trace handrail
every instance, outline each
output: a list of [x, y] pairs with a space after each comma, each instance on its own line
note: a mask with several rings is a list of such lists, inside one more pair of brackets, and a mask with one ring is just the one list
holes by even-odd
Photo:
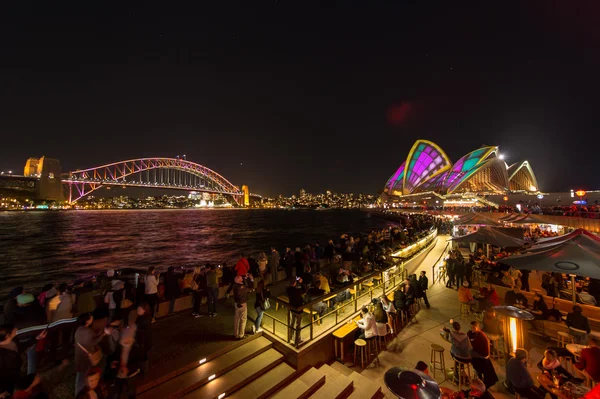
[[[435, 285], [436, 281], [435, 272], [435, 268], [436, 266], [445, 255], [448, 248], [450, 244], [450, 242], [448, 241], [446, 246], [442, 252], [440, 256], [434, 263], [432, 267], [432, 276], [433, 282]], [[439, 278], [439, 274], [438, 272], [438, 276]]]
[[[413, 244], [416, 252], [410, 255], [410, 259], [393, 263], [391, 266], [371, 273], [355, 281], [349, 285], [343, 286], [301, 306], [291, 306], [288, 302], [282, 301], [277, 298], [271, 298], [277, 303], [287, 310], [288, 322], [286, 323], [271, 315], [265, 312], [265, 314], [273, 319], [273, 332], [276, 336], [275, 322], [283, 324], [287, 331], [287, 337], [286, 342], [290, 343], [292, 331], [296, 328], [290, 325], [290, 309], [299, 312], [304, 312], [306, 308], [309, 310], [310, 322], [298, 328], [298, 333], [306, 329], [310, 329], [309, 341], [315, 338], [314, 331], [315, 322], [313, 317], [314, 305], [320, 302], [323, 302], [326, 297], [330, 297], [353, 287], [355, 291], [354, 297], [351, 301], [344, 304], [339, 308], [335, 308], [321, 316], [321, 320], [335, 312], [335, 322], [332, 326], [333, 329], [339, 322], [339, 318], [338, 311], [352, 305], [354, 309], [350, 316], [358, 311], [358, 302], [366, 296], [370, 296], [373, 300], [374, 290], [382, 289], [382, 294], [386, 295], [386, 288], [395, 288], [403, 283], [405, 279], [406, 270], [404, 270], [405, 263], [422, 253], [424, 251], [428, 250], [437, 237], [437, 229], [432, 229], [431, 233], [419, 243]], [[359, 294], [359, 286], [363, 284], [374, 277], [379, 277], [380, 283], [372, 286], [367, 292]], [[393, 268], [397, 269], [390, 275], [384, 277], [384, 273], [389, 273]], [[322, 331], [317, 334], [318, 337], [326, 332]]]
[[[294, 310], [299, 311], [303, 311], [303, 309], [322, 301], [324, 297], [330, 296], [345, 291], [349, 286], [344, 286], [332, 291], [328, 294], [326, 294], [316, 299], [301, 306], [296, 307], [284, 301], [280, 301], [276, 298], [274, 299], [282, 305]], [[361, 284], [366, 281], [386, 271], [387, 271], [393, 267], [404, 266], [405, 261], [401, 261], [387, 268], [379, 270], [374, 271], [358, 280], [352, 282], [352, 285], [357, 284]], [[426, 239], [420, 239], [429, 241], [425, 244], [414, 253], [412, 254], [411, 258], [418, 253], [419, 253], [426, 247], [437, 237], [437, 229], [434, 229]], [[415, 243], [414, 246], [418, 246], [422, 243]]]

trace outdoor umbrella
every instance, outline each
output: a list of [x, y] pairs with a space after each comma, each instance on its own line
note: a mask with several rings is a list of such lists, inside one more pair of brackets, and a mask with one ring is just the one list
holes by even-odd
[[521, 247], [525, 245], [525, 240], [506, 234], [500, 230], [493, 227], [486, 226], [480, 228], [475, 232], [461, 237], [453, 238], [453, 241], [458, 242], [473, 242], [492, 245], [500, 247]]
[[454, 222], [455, 225], [476, 225], [497, 226], [501, 226], [502, 224], [495, 220], [480, 213], [472, 212], [459, 219]]
[[522, 215], [518, 218], [512, 219], [508, 221], [504, 221], [509, 223], [530, 224], [547, 224], [549, 223], [545, 222], [538, 218], [533, 215]]
[[387, 387], [399, 398], [414, 399], [439, 399], [441, 395], [440, 387], [435, 380], [421, 371], [404, 369], [399, 367], [393, 367], [384, 374], [384, 381]]
[[[600, 238], [585, 230], [581, 230], [575, 235], [556, 245], [552, 245], [548, 250], [517, 256], [509, 257], [501, 260], [501, 263], [512, 267], [516, 269], [535, 270], [564, 273], [572, 274], [572, 282], [576, 275], [600, 279]], [[573, 291], [573, 298], [575, 302], [575, 291]]]

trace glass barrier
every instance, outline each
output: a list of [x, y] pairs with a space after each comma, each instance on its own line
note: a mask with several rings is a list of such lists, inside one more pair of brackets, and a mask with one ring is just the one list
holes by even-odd
[[[405, 265], [408, 261], [425, 250], [434, 242], [437, 235], [437, 230], [433, 230], [430, 234], [410, 246], [392, 254], [393, 263], [390, 267], [372, 272], [343, 287], [338, 288], [323, 296], [300, 307], [296, 308], [289, 305], [286, 294], [271, 299], [271, 307], [264, 312], [262, 328], [286, 342], [298, 347], [301, 343], [312, 340], [328, 332], [342, 322], [346, 321], [363, 307], [371, 303], [372, 299], [387, 295], [392, 292], [403, 283], [407, 276]], [[300, 331], [300, 340], [296, 339], [296, 330]]]

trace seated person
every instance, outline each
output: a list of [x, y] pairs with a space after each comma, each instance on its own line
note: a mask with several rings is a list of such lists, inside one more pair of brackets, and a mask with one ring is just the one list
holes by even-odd
[[[575, 342], [578, 344], [587, 344], [588, 339], [588, 335], [591, 331], [589, 323], [588, 318], [582, 314], [582, 309], [579, 305], [575, 305], [572, 312], [568, 313], [566, 320], [566, 323], [569, 328], [570, 333], [574, 338]], [[573, 331], [574, 328], [583, 332]]]
[[527, 307], [527, 299], [520, 291], [519, 287], [515, 286], [513, 286], [511, 291], [507, 291], [507, 292], [504, 299], [504, 305], [509, 306], [514, 306], [518, 304], [520, 304], [525, 307]]
[[367, 307], [363, 307], [360, 312], [362, 319], [354, 322], [356, 323], [359, 328], [356, 332], [359, 333], [358, 339], [368, 339], [377, 336], [377, 329], [376, 324], [375, 317], [369, 312]]
[[[547, 349], [544, 354], [544, 356], [536, 366], [543, 372], [548, 375], [550, 379], [553, 379], [555, 373], [562, 381], [567, 381], [572, 379], [573, 377], [567, 370], [563, 368], [556, 352], [551, 349]], [[557, 399], [557, 396], [551, 393], [549, 394], [553, 399]], [[539, 387], [542, 389], [544, 387]]]
[[329, 294], [330, 290], [329, 282], [327, 278], [321, 273], [320, 272], [317, 276], [317, 277], [320, 281], [320, 288], [326, 293], [324, 294]]
[[349, 285], [352, 284], [355, 279], [356, 276], [348, 270], [341, 268], [340, 267], [336, 280], [339, 284], [345, 285]]
[[575, 367], [586, 372], [592, 380], [596, 382], [600, 382], [600, 347], [598, 347], [600, 339], [593, 335], [588, 336], [588, 343], [589, 347], [582, 350], [577, 364], [575, 364]]
[[487, 289], [487, 293], [485, 296], [486, 301], [492, 305], [490, 306], [500, 306], [500, 300], [498, 295], [493, 285], [492, 284], [488, 284]]
[[[320, 279], [316, 279], [313, 286], [307, 292], [307, 302], [311, 302], [325, 295], [325, 293], [320, 287], [321, 281]], [[317, 312], [321, 318], [326, 312], [327, 310], [327, 305], [322, 301], [313, 304], [313, 310]]]
[[461, 303], [466, 303], [470, 305], [473, 305], [478, 303], [473, 297], [472, 293], [469, 287], [469, 283], [465, 280], [462, 285], [458, 290], [458, 298]]
[[375, 306], [374, 313], [378, 335], [383, 336], [387, 334], [387, 330], [388, 318], [387, 313], [385, 310], [381, 301], [377, 299], [373, 299], [372, 303], [373, 302]]
[[549, 312], [547, 305], [544, 300], [543, 296], [538, 292], [537, 291], [534, 295], [533, 310], [534, 315], [537, 321], [538, 320], [546, 320], [548, 316], [548, 310]]
[[533, 399], [543, 399], [545, 396], [545, 391], [535, 386], [532, 378], [527, 369], [528, 353], [525, 349], [517, 349], [515, 352], [515, 357], [510, 359], [507, 364], [506, 380], [522, 398]]

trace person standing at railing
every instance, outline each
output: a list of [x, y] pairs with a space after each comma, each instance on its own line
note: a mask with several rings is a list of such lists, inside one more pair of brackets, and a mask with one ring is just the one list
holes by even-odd
[[245, 278], [239, 275], [235, 277], [235, 282], [233, 286], [234, 301], [235, 305], [234, 328], [234, 336], [238, 339], [242, 339], [244, 338], [247, 319], [247, 305], [248, 293], [251, 292], [254, 282], [252, 275], [248, 273]]
[[302, 341], [301, 336], [301, 330], [300, 330], [303, 312], [302, 307], [304, 304], [303, 296], [305, 293], [303, 286], [301, 277], [297, 277], [290, 280], [290, 286], [288, 286], [286, 291], [289, 299], [290, 309], [290, 333], [296, 346], [300, 345]]
[[427, 296], [428, 284], [428, 279], [426, 275], [426, 271], [421, 271], [421, 274], [418, 281], [422, 291], [422, 296], [425, 304], [428, 309], [430, 308], [430, 304], [429, 304]]
[[4, 392], [12, 394], [16, 382], [20, 375], [22, 366], [21, 353], [24, 347], [27, 355], [27, 374], [35, 374], [37, 370], [37, 363], [36, 342], [45, 338], [47, 334], [46, 329], [32, 340], [19, 344], [15, 338], [17, 334], [17, 328], [12, 324], [3, 324], [0, 328], [0, 398]]
[[148, 273], [145, 277], [145, 297], [146, 301], [149, 305], [151, 310], [152, 319], [153, 323], [155, 320], [154, 316], [155, 316], [156, 307], [158, 300], [158, 286], [160, 274], [156, 272], [155, 267], [152, 266], [148, 268]]

